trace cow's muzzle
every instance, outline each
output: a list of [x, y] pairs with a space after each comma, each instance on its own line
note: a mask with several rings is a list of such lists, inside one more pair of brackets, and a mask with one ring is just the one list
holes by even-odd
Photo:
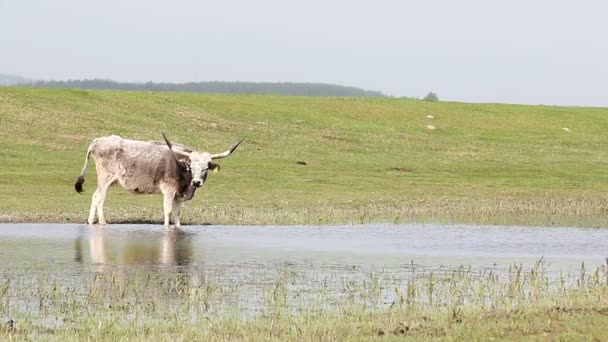
[[193, 186], [197, 188], [201, 186], [202, 185], [201, 181], [197, 180], [193, 180], [192, 183]]

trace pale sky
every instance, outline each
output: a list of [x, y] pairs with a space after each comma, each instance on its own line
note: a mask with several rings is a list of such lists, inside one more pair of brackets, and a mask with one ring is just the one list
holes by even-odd
[[200, 81], [307, 82], [318, 82], [355, 86], [395, 96], [423, 96], [429, 91], [437, 92], [441, 100], [594, 106], [608, 106], [608, 0], [459, 0], [377, 1], [183, 0], [172, 1], [142, 0], [0, 0], [0, 73], [13, 74], [36, 79], [64, 79], [106, 78], [121, 81], [193, 82]]

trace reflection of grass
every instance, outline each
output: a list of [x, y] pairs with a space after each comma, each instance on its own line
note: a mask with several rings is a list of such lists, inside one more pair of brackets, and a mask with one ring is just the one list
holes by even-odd
[[[545, 264], [542, 260], [529, 270], [513, 265], [507, 275], [488, 273], [477, 277], [466, 268], [430, 272], [413, 268], [407, 281], [397, 282], [380, 274], [338, 282], [339, 287], [324, 290], [322, 281], [317, 289], [298, 286], [298, 275], [288, 270], [281, 270], [275, 280], [259, 289], [259, 293], [239, 293], [239, 285], [227, 286], [214, 285], [209, 279], [194, 279], [189, 275], [177, 273], [148, 273], [143, 271], [128, 275], [112, 272], [95, 274], [84, 284], [58, 285], [52, 274], [32, 278], [16, 272], [6, 273], [0, 284], [0, 317], [15, 319], [15, 326], [0, 333], [5, 338], [44, 338], [60, 340], [108, 340], [131, 339], [174, 340], [317, 340], [321, 339], [340, 340], [347, 338], [373, 339], [379, 336], [407, 336], [417, 339], [455, 339], [477, 340], [530, 338], [534, 339], [605, 340], [608, 336], [608, 269], [605, 265], [590, 273], [582, 268], [577, 276], [549, 278], [545, 270]], [[228, 297], [259, 296], [261, 300], [253, 312], [239, 313], [239, 305]]]
[[[605, 211], [608, 206], [608, 176], [606, 172], [608, 109], [435, 102], [395, 99], [321, 98], [266, 96], [241, 96], [198, 94], [2, 88], [0, 94], [0, 221], [23, 221], [84, 222], [95, 183], [94, 168], [89, 169], [84, 195], [75, 194], [73, 183], [81, 168], [87, 146], [93, 138], [112, 133], [135, 139], [159, 140], [162, 130], [173, 140], [213, 151], [221, 151], [245, 135], [246, 139], [234, 156], [222, 161], [222, 172], [211, 175], [208, 185], [181, 212], [188, 223], [257, 224], [332, 223], [380, 221], [395, 222], [428, 221], [598, 226], [608, 224]], [[161, 198], [157, 196], [135, 196], [113, 188], [106, 203], [109, 222], [161, 220]], [[428, 113], [436, 117], [432, 122], [438, 129], [431, 132], [423, 128], [429, 124]]]

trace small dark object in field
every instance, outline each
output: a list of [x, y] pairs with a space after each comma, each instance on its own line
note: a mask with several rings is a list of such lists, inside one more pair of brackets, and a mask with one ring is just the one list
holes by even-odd
[[396, 335], [403, 335], [409, 330], [409, 326], [404, 326], [406, 327], [396, 328], [393, 332], [393, 334]]
[[307, 165], [307, 163], [303, 161], [297, 161], [297, 164], [302, 165]]
[[389, 170], [394, 171], [402, 172], [404, 173], [408, 172], [412, 172], [412, 170], [404, 167], [393, 167], [389, 168]]
[[377, 332], [378, 337], [379, 336], [381, 336], [385, 335], [385, 332], [381, 329], [380, 328]]
[[11, 332], [15, 330], [14, 325], [15, 321], [11, 319], [5, 323], [5, 329], [7, 332]]

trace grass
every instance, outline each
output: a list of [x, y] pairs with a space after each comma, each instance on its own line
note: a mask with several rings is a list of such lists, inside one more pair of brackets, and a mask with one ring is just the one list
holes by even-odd
[[[135, 139], [160, 140], [162, 130], [173, 140], [207, 151], [222, 151], [242, 137], [247, 139], [234, 156], [222, 161], [222, 172], [211, 175], [208, 183], [181, 212], [186, 223], [255, 224], [355, 223], [374, 221], [599, 226], [607, 225], [608, 175], [605, 171], [608, 158], [608, 109], [434, 102], [401, 99], [359, 98], [324, 98], [42, 89], [1, 87], [0, 93], [0, 222], [85, 222], [90, 200], [96, 182], [94, 168], [89, 168], [84, 195], [78, 195], [72, 188], [82, 166], [87, 145], [96, 137], [113, 134]], [[106, 202], [106, 216], [110, 222], [162, 221], [160, 196], [135, 196], [115, 187]], [[430, 122], [438, 128], [434, 132], [424, 129]]]
[[[134, 139], [159, 140], [162, 130], [173, 140], [209, 151], [222, 151], [245, 135], [246, 141], [233, 156], [221, 162], [222, 172], [210, 175], [209, 182], [182, 211], [183, 221], [193, 224], [305, 224], [387, 222], [434, 222], [537, 225], [607, 226], [608, 176], [606, 170], [608, 109], [435, 102], [397, 99], [324, 98], [37, 89], [0, 87], [0, 222], [85, 222], [95, 182], [94, 168], [90, 168], [83, 196], [73, 190], [89, 142], [97, 136], [115, 134]], [[572, 276], [549, 277], [542, 261], [530, 270], [514, 265], [507, 274], [474, 274], [465, 268], [439, 272], [412, 269], [406, 278], [372, 272], [365, 277], [318, 279], [315, 288], [287, 268], [259, 287], [245, 290], [240, 281], [231, 286], [212, 278], [196, 279], [176, 269], [153, 272], [108, 268], [54, 271], [43, 263], [26, 266], [4, 263], [0, 279], [0, 339], [9, 340], [258, 340], [404, 340], [608, 340], [608, 270], [606, 266]], [[161, 222], [161, 196], [133, 196], [115, 187], [105, 204], [108, 222]], [[240, 306], [239, 297], [256, 299], [255, 311]], [[424, 128], [430, 123], [438, 128], [432, 132]]]
[[[579, 275], [553, 278], [545, 272], [546, 261], [542, 260], [528, 270], [514, 264], [508, 274], [476, 274], [465, 268], [433, 272], [412, 268], [402, 282], [378, 273], [352, 279], [329, 279], [336, 287], [305, 288], [298, 286], [297, 275], [287, 270], [278, 271], [275, 279], [252, 292], [245, 291], [237, 285], [215, 286], [212, 278], [199, 282], [179, 272], [149, 273], [144, 271], [125, 273], [117, 269], [94, 272], [66, 284], [66, 275], [47, 271], [25, 273], [18, 269], [5, 270], [0, 281], [0, 317], [10, 317], [14, 322], [0, 333], [0, 337], [10, 340], [38, 339], [63, 341], [70, 340], [197, 340], [222, 341], [245, 340], [372, 340], [381, 337], [388, 339], [437, 340], [606, 340], [608, 333], [605, 327], [608, 322], [608, 268], [604, 265], [589, 273], [582, 268]], [[263, 297], [254, 313], [233, 305], [226, 299], [236, 295]], [[298, 306], [302, 296], [315, 305]]]

